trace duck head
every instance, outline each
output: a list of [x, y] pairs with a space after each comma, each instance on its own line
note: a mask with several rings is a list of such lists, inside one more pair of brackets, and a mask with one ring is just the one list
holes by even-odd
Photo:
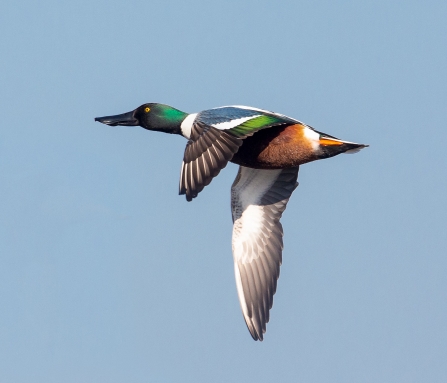
[[148, 103], [142, 105], [134, 110], [123, 114], [95, 118], [96, 121], [112, 126], [140, 126], [148, 130], [158, 131], [173, 134], [181, 134], [181, 130], [180, 126], [183, 121], [188, 115], [188, 114], [164, 104], [152, 103]]

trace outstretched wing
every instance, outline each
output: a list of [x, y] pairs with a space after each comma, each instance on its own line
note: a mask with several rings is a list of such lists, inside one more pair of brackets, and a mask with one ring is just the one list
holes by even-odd
[[254, 340], [262, 340], [269, 320], [269, 311], [272, 306], [282, 261], [283, 238], [283, 229], [279, 221], [291, 195], [297, 186], [298, 167], [285, 169], [271, 170], [263, 170], [253, 169], [241, 166], [231, 189], [231, 203], [234, 226], [232, 244], [236, 282], [238, 294], [243, 315], [248, 328]]
[[276, 126], [296, 123], [296, 121], [285, 116], [253, 108], [232, 106], [213, 109], [201, 112], [181, 127], [189, 141], [186, 147], [180, 177], [179, 194], [186, 194], [186, 199], [190, 201], [197, 196], [227, 164], [243, 143], [243, 139], [254, 134], [258, 130]]

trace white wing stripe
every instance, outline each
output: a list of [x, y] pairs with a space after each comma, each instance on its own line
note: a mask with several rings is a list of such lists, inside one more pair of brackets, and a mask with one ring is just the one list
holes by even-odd
[[259, 112], [263, 114], [266, 113], [266, 114], [275, 115], [279, 117], [285, 118], [289, 120], [295, 121], [304, 125], [303, 123], [298, 120], [294, 119], [283, 114], [278, 113], [262, 109], [248, 106], [240, 105], [227, 105], [229, 106], [224, 106], [213, 109], [219, 109], [229, 107], [239, 108], [242, 109], [255, 111]]
[[220, 130], [225, 130], [233, 128], [242, 124], [247, 121], [259, 116], [261, 115], [256, 115], [252, 116], [235, 119], [228, 121], [215, 124], [211, 125]]

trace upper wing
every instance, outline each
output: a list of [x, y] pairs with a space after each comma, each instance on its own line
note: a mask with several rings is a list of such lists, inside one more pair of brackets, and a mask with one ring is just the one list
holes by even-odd
[[236, 282], [238, 294], [244, 318], [253, 339], [262, 341], [269, 318], [269, 311], [272, 306], [282, 261], [283, 238], [283, 229], [279, 221], [283, 212], [292, 193], [297, 186], [298, 167], [285, 169], [271, 170], [263, 170], [253, 169], [241, 166], [231, 189], [231, 203], [234, 226], [232, 243]]
[[212, 178], [219, 174], [220, 170], [224, 168], [242, 144], [242, 139], [235, 136], [229, 132], [220, 130], [216, 128], [197, 121], [193, 125], [191, 129], [191, 135], [185, 150], [180, 177], [180, 187], [179, 194], [186, 194], [186, 199], [190, 201], [197, 196], [200, 191], [211, 182]]
[[188, 201], [196, 197], [203, 188], [210, 183], [213, 177], [217, 176], [232, 158], [242, 144], [244, 138], [252, 135], [258, 130], [281, 125], [296, 123], [296, 121], [285, 116], [253, 108], [232, 106], [218, 108], [205, 111], [198, 114], [189, 126], [185, 126], [186, 136], [189, 140], [185, 150], [181, 172], [179, 194], [185, 194]]

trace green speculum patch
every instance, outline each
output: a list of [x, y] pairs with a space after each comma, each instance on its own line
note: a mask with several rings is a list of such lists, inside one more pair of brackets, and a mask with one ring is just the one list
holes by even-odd
[[229, 130], [237, 136], [241, 137], [261, 129], [276, 125], [282, 122], [281, 119], [274, 116], [270, 116], [262, 115], [246, 121], [238, 126]]

